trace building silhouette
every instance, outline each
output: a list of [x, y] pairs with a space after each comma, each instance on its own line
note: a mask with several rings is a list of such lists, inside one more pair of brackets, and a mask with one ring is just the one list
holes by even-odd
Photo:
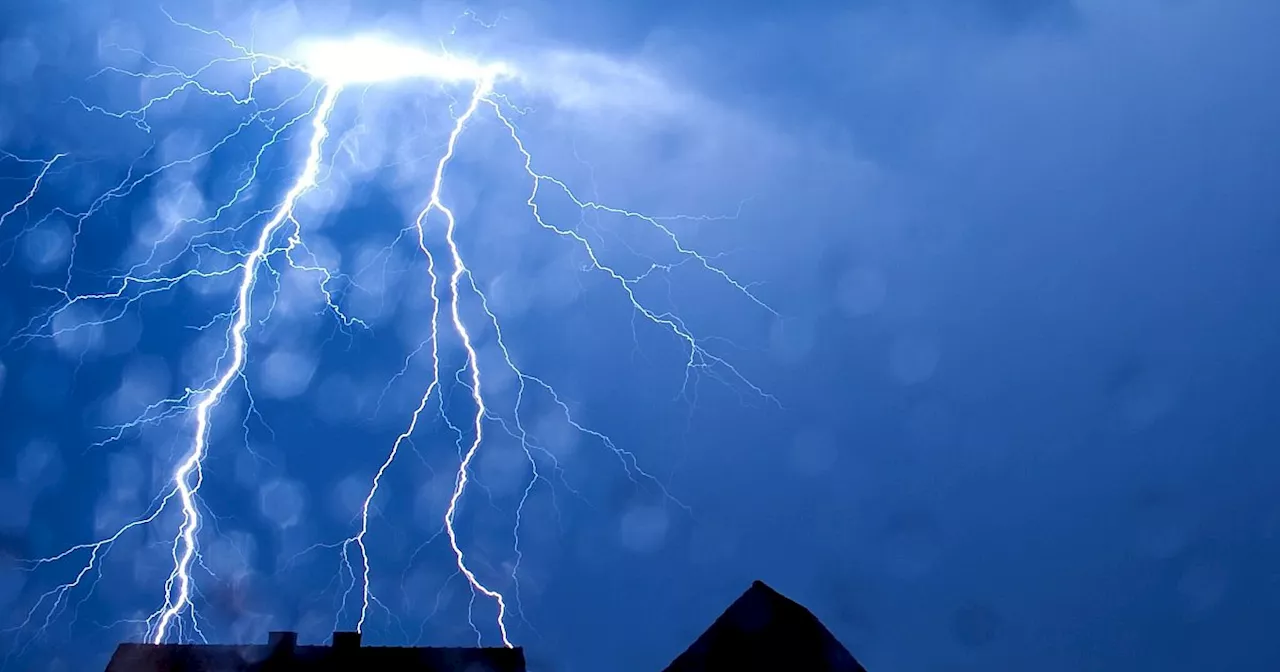
[[271, 632], [266, 645], [143, 644], [127, 643], [118, 646], [105, 672], [463, 672], [525, 672], [525, 659], [522, 648], [474, 648], [361, 646], [361, 635], [354, 632], [334, 632], [332, 645], [299, 645], [295, 632]]
[[[295, 632], [271, 632], [265, 645], [142, 644], [125, 643], [118, 646], [105, 672], [526, 672], [525, 657], [522, 648], [362, 647], [360, 633], [335, 631], [331, 645], [299, 645]], [[666, 668], [666, 672], [867, 672], [810, 611], [757, 580], [684, 652]]]

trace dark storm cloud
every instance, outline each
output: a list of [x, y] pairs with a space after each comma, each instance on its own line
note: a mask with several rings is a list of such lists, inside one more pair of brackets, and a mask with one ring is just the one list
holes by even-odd
[[951, 20], [963, 21], [967, 18], [978, 22], [974, 27], [990, 26], [1000, 30], [1013, 31], [1031, 28], [1066, 28], [1074, 26], [1081, 16], [1076, 0], [908, 0], [904, 2], [893, 3], [885, 2], [868, 2], [869, 7], [891, 7], [903, 11], [924, 11], [935, 12]]

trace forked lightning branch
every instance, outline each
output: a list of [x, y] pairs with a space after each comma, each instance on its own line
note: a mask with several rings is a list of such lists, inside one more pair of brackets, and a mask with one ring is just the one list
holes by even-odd
[[[457, 515], [472, 483], [476, 455], [484, 450], [488, 431], [502, 431], [519, 441], [532, 471], [520, 507], [541, 475], [537, 460], [555, 458], [535, 441], [522, 416], [521, 401], [536, 393], [550, 400], [571, 427], [613, 454], [631, 479], [645, 479], [662, 488], [629, 449], [575, 418], [568, 404], [548, 382], [520, 368], [508, 348], [508, 338], [457, 240], [459, 221], [443, 195], [449, 165], [470, 122], [480, 114], [494, 115], [516, 149], [528, 181], [527, 203], [530, 224], [575, 246], [636, 315], [665, 330], [684, 349], [684, 385], [701, 373], [733, 380], [764, 398], [769, 396], [708, 347], [677, 314], [645, 303], [637, 287], [646, 275], [671, 268], [657, 263], [643, 275], [628, 274], [610, 265], [589, 238], [570, 225], [551, 221], [540, 208], [540, 196], [547, 190], [563, 193], [581, 210], [607, 212], [631, 224], [652, 228], [684, 264], [692, 264], [733, 288], [758, 309], [774, 314], [749, 288], [681, 241], [667, 220], [577, 197], [566, 183], [542, 172], [517, 131], [501, 87], [535, 75], [502, 63], [482, 63], [373, 36], [302, 42], [288, 58], [253, 52], [225, 34], [174, 21], [177, 27], [216, 41], [227, 54], [194, 71], [184, 71], [141, 56], [147, 69], [108, 71], [162, 85], [164, 91], [134, 109], [114, 110], [77, 98], [88, 112], [106, 114], [149, 131], [148, 114], [183, 94], [230, 100], [254, 111], [250, 119], [221, 141], [147, 171], [136, 170], [78, 211], [57, 207], [48, 216], [68, 217], [77, 227], [64, 286], [55, 289], [61, 300], [34, 318], [7, 346], [17, 348], [117, 319], [155, 295], [200, 278], [223, 277], [235, 281], [221, 320], [197, 328], [224, 329], [225, 348], [202, 384], [149, 404], [138, 418], [113, 428], [104, 442], [120, 440], [126, 432], [172, 418], [189, 418], [189, 431], [167, 484], [147, 510], [105, 536], [26, 563], [28, 572], [64, 572], [54, 588], [41, 594], [16, 632], [42, 631], [94, 590], [107, 554], [125, 537], [172, 519], [172, 569], [156, 581], [157, 608], [137, 625], [153, 643], [202, 638], [197, 582], [207, 511], [199, 496], [203, 482], [220, 476], [205, 470], [205, 458], [220, 447], [211, 440], [215, 410], [245, 376], [253, 329], [271, 316], [253, 314], [255, 287], [276, 259], [316, 279], [329, 312], [349, 328], [364, 324], [344, 311], [330, 285], [336, 274], [309, 253], [297, 208], [319, 184], [330, 150], [332, 112], [341, 105], [361, 105], [358, 89], [390, 83], [457, 86], [469, 91], [464, 104], [458, 104], [445, 145], [421, 189], [425, 206], [400, 228], [410, 231], [422, 260], [415, 280], [424, 284], [430, 304], [429, 337], [419, 354], [430, 359], [430, 378], [420, 381], [421, 396], [378, 465], [362, 501], [354, 534], [327, 547], [340, 549], [344, 569], [353, 579], [347, 593], [358, 610], [357, 630], [362, 630], [377, 599], [370, 586], [374, 567], [366, 547], [379, 489], [403, 449], [429, 414], [443, 413], [441, 335], [460, 341], [466, 359], [457, 377], [471, 396], [468, 414], [448, 422], [465, 438], [442, 524], [459, 571], [475, 596], [492, 601], [498, 613], [494, 627], [502, 645], [512, 646], [509, 624], [514, 602], [475, 572], [457, 528]], [[296, 115], [279, 124], [230, 198], [201, 217], [174, 223], [148, 256], [88, 294], [73, 282], [77, 239], [104, 209], [177, 167], [207, 158], [252, 122], [282, 115], [295, 100], [309, 100]], [[262, 218], [223, 222], [256, 183], [261, 157], [291, 129], [305, 129], [305, 157], [290, 169], [289, 187]], [[478, 300], [507, 368], [519, 386], [510, 422], [496, 422], [473, 332], [459, 304], [467, 294]], [[161, 251], [171, 238], [182, 239], [184, 224], [251, 227], [250, 245], [220, 253], [232, 263], [173, 271], [175, 258]], [[268, 79], [286, 73], [303, 74], [311, 84], [298, 96], [267, 108], [255, 97]], [[3, 209], [7, 217], [27, 207], [56, 163], [68, 159], [60, 154], [48, 160], [8, 157], [31, 165], [32, 182], [23, 199]], [[236, 92], [207, 83], [206, 71], [218, 64], [240, 64], [252, 73]], [[188, 232], [183, 253], [212, 247]], [[93, 320], [70, 319], [84, 306], [101, 306]], [[427, 244], [429, 235], [444, 236], [444, 258]], [[511, 539], [515, 556], [520, 559], [519, 510]], [[510, 571], [514, 583], [520, 568], [518, 560]]]

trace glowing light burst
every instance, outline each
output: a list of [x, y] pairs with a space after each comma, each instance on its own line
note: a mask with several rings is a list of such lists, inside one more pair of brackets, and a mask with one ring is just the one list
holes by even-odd
[[504, 63], [483, 64], [444, 53], [432, 53], [419, 48], [397, 43], [376, 35], [361, 35], [346, 39], [307, 40], [300, 43], [296, 51], [300, 67], [313, 77], [340, 86], [352, 84], [369, 84], [411, 79], [426, 79], [449, 83], [470, 82], [491, 82], [500, 76], [512, 73]]
[[[74, 591], [92, 592], [104, 558], [123, 536], [159, 523], [174, 506], [180, 522], [172, 540], [172, 568], [163, 584], [161, 606], [139, 623], [152, 643], [204, 637], [196, 609], [195, 567], [201, 563], [200, 534], [208, 513], [200, 498], [214, 410], [238, 383], [247, 391], [248, 331], [271, 317], [252, 315], [256, 283], [281, 260], [295, 270], [316, 276], [327, 309], [349, 329], [367, 325], [344, 312], [329, 284], [339, 277], [316, 259], [302, 264], [295, 255], [306, 250], [296, 208], [321, 179], [331, 116], [348, 88], [418, 80], [471, 87], [465, 108], [457, 116], [425, 190], [428, 199], [410, 227], [424, 262], [430, 303], [430, 336], [423, 346], [431, 360], [431, 375], [406, 424], [380, 463], [361, 502], [356, 533], [341, 542], [314, 547], [337, 548], [353, 582], [343, 593], [340, 619], [351, 591], [359, 590], [357, 630], [363, 630], [376, 598], [371, 588], [372, 565], [366, 543], [381, 483], [435, 398], [443, 418], [459, 437], [460, 457], [442, 525], [460, 572], [474, 593], [492, 600], [497, 609], [496, 627], [503, 646], [512, 646], [507, 620], [513, 605], [506, 595], [486, 584], [472, 568], [457, 529], [457, 515], [473, 479], [473, 463], [486, 441], [486, 427], [494, 423], [520, 442], [532, 473], [517, 510], [513, 541], [516, 562], [510, 577], [518, 588], [521, 515], [535, 482], [546, 477], [539, 471], [536, 452], [559, 467], [553, 454], [533, 442], [522, 418], [522, 406], [531, 388], [547, 393], [571, 427], [613, 452], [631, 480], [646, 479], [681, 506], [635, 457], [604, 434], [577, 421], [553, 386], [521, 369], [511, 355], [498, 318], [473, 276], [457, 239], [458, 219], [441, 197], [446, 174], [469, 122], [489, 111], [511, 137], [531, 186], [526, 203], [537, 226], [575, 244], [589, 259], [589, 268], [608, 277], [636, 314], [671, 333], [686, 348], [685, 385], [699, 370], [732, 377], [765, 399], [771, 398], [708, 348], [677, 315], [645, 305], [635, 289], [643, 277], [627, 276], [603, 260], [586, 236], [547, 220], [540, 208], [539, 193], [548, 187], [561, 191], [580, 209], [608, 212], [655, 228], [682, 258], [710, 272], [771, 315], [773, 309], [706, 257], [682, 244], [673, 230], [655, 217], [578, 198], [564, 181], [539, 172], [495, 88], [515, 71], [503, 63], [480, 63], [367, 35], [302, 41], [288, 58], [253, 52], [225, 35], [172, 20], [177, 25], [222, 41], [235, 54], [191, 73], [144, 58], [151, 71], [109, 70], [118, 74], [172, 85], [136, 109], [114, 112], [79, 101], [87, 110], [129, 120], [148, 132], [147, 114], [184, 91], [226, 99], [254, 110], [248, 120], [207, 149], [147, 171], [134, 170], [80, 213], [53, 207], [46, 217], [67, 217], [77, 225], [64, 287], [48, 288], [62, 300], [34, 318], [8, 344], [14, 348], [111, 323], [151, 296], [196, 281], [230, 277], [235, 285], [233, 302], [200, 331], [225, 323], [225, 347], [204, 383], [173, 397], [152, 402], [133, 420], [111, 427], [101, 445], [123, 440], [127, 432], [174, 418], [191, 418], [191, 433], [166, 485], [145, 512], [103, 537], [27, 563], [26, 570], [38, 571], [88, 556], [70, 578], [40, 596], [16, 631], [38, 623], [42, 630], [68, 609]], [[206, 157], [256, 124], [272, 131], [231, 196], [204, 216], [181, 218], [152, 242], [146, 258], [108, 279], [104, 289], [88, 293], [72, 292], [75, 247], [86, 223], [113, 201], [123, 199], [157, 176]], [[235, 223], [221, 222], [255, 185], [263, 156], [290, 128], [310, 123], [305, 155], [286, 192], [272, 207]], [[460, 306], [465, 291], [477, 297], [492, 328], [504, 363], [516, 377], [518, 389], [510, 424], [491, 405], [474, 337]], [[441, 375], [441, 308], [447, 300], [447, 330], [460, 341], [466, 359], [457, 378], [469, 392], [472, 409], [466, 428], [453, 424], [445, 412]], [[267, 77], [288, 71], [308, 76], [311, 105], [291, 118], [281, 112], [302, 93], [272, 107], [258, 108], [255, 91]], [[202, 84], [201, 74], [216, 63], [243, 63], [254, 68], [245, 95]], [[37, 166], [25, 196], [3, 210], [0, 222], [31, 205], [47, 176], [64, 154], [37, 161], [3, 154], [0, 158]], [[448, 271], [442, 275], [427, 240], [432, 216], [442, 219]], [[219, 235], [249, 232], [252, 243], [243, 249], [217, 242]], [[80, 319], [75, 311], [87, 305], [102, 306], [90, 319]], [[174, 253], [171, 243], [183, 235], [184, 227], [198, 227]], [[176, 272], [180, 258], [195, 258], [193, 268]], [[448, 297], [439, 296], [441, 279], [446, 279]], [[358, 577], [349, 560], [358, 553]], [[670, 269], [655, 262], [651, 272]], [[472, 621], [478, 642], [482, 633]]]

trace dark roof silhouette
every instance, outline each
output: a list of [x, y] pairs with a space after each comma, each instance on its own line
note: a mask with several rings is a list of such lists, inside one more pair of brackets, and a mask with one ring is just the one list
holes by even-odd
[[755, 581], [691, 646], [668, 666], [665, 672], [733, 671], [738, 672], [765, 671], [790, 672], [867, 672], [863, 667], [809, 610], [777, 592], [760, 581]]
[[296, 632], [272, 632], [267, 645], [159, 645], [128, 643], [119, 645], [107, 666], [106, 672], [442, 672], [525, 672], [525, 660], [521, 648], [363, 647], [358, 633], [334, 633], [333, 646], [298, 645]]
[[[298, 645], [295, 632], [271, 632], [267, 645], [156, 645], [131, 643], [119, 644], [105, 672], [526, 672], [526, 663], [522, 648], [365, 647], [358, 632], [334, 632], [332, 646]], [[810, 611], [759, 581], [755, 581], [692, 645], [666, 668], [665, 672], [868, 672]]]

